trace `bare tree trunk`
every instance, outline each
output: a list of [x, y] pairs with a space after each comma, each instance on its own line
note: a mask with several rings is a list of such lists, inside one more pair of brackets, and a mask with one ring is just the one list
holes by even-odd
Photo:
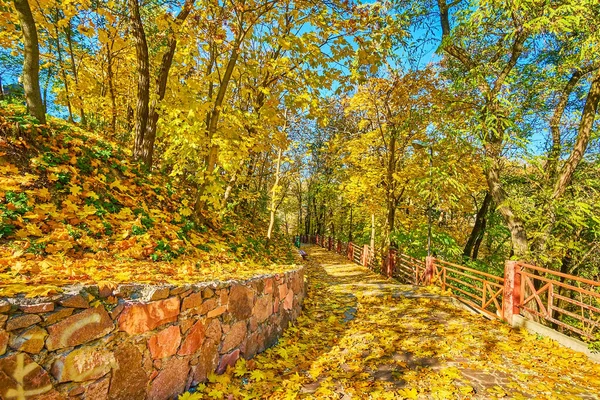
[[148, 49], [146, 37], [140, 14], [138, 0], [128, 0], [132, 21], [132, 30], [135, 40], [136, 54], [138, 69], [137, 101], [135, 118], [133, 158], [138, 161], [142, 156], [142, 147], [147, 126], [149, 107], [149, 62]]
[[267, 234], [267, 238], [270, 240], [271, 239], [272, 231], [274, 225], [275, 219], [275, 210], [276, 212], [275, 203], [276, 193], [279, 182], [280, 177], [279, 177], [281, 162], [282, 155], [282, 151], [283, 150], [279, 149], [278, 154], [275, 177], [275, 182], [272, 189], [270, 217], [270, 221]]
[[23, 82], [27, 106], [31, 115], [37, 119], [40, 123], [45, 124], [46, 122], [45, 112], [41, 96], [39, 82], [39, 49], [37, 31], [36, 27], [29, 4], [27, 0], [14, 0], [14, 4], [20, 21], [23, 38], [24, 46]]

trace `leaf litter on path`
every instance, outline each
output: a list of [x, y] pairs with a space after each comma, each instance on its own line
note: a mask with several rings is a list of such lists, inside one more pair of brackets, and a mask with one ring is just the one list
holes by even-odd
[[307, 290], [303, 315], [287, 329], [277, 345], [250, 360], [241, 360], [222, 376], [210, 375], [209, 382], [200, 385], [195, 393], [186, 393], [181, 399], [227, 398], [238, 399], [471, 399], [521, 398], [550, 399], [598, 398], [600, 391], [600, 365], [593, 363], [584, 355], [565, 348], [546, 338], [540, 338], [497, 321], [491, 321], [461, 309], [433, 289], [403, 285], [380, 276], [337, 255], [317, 247], [308, 247]]

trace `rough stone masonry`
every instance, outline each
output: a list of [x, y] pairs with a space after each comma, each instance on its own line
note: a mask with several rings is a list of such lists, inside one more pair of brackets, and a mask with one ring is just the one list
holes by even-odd
[[300, 313], [305, 292], [303, 268], [284, 273], [257, 277], [244, 281], [213, 282], [179, 286], [121, 285], [113, 287], [83, 286], [67, 288], [63, 294], [41, 299], [9, 298], [0, 299], [0, 400], [53, 400], [57, 399], [116, 400], [162, 400], [175, 397], [190, 387], [205, 380], [210, 372], [221, 373], [241, 357], [249, 358], [275, 344], [282, 332]]

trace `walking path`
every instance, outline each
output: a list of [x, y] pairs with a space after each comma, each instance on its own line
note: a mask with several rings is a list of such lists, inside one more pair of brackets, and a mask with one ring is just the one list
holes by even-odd
[[309, 265], [306, 272], [308, 293], [303, 314], [294, 326], [287, 330], [279, 344], [249, 361], [238, 362], [235, 368], [220, 376], [211, 376], [210, 383], [199, 386], [198, 398], [258, 398], [281, 399], [309, 398], [322, 399], [480, 399], [508, 398], [561, 399], [600, 399], [600, 365], [592, 363], [583, 355], [562, 347], [547, 339], [512, 329], [499, 321], [491, 321], [457, 307], [451, 300], [433, 289], [400, 284], [384, 278], [335, 254], [318, 247], [307, 247]]

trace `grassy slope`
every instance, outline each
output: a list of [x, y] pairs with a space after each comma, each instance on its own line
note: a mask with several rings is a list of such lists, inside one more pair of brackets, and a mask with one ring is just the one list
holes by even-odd
[[0, 104], [0, 297], [24, 293], [29, 296], [44, 295], [60, 290], [58, 286], [73, 283], [104, 283], [132, 282], [177, 283], [219, 279], [242, 278], [276, 269], [283, 270], [282, 264], [292, 262], [289, 245], [281, 239], [267, 251], [263, 238], [256, 234], [266, 231], [245, 221], [230, 222], [217, 233], [195, 223], [192, 218], [189, 200], [167, 178], [142, 172], [115, 144], [104, 141], [96, 134], [84, 131], [61, 120], [51, 120], [47, 126], [37, 126], [24, 115], [22, 108]]

